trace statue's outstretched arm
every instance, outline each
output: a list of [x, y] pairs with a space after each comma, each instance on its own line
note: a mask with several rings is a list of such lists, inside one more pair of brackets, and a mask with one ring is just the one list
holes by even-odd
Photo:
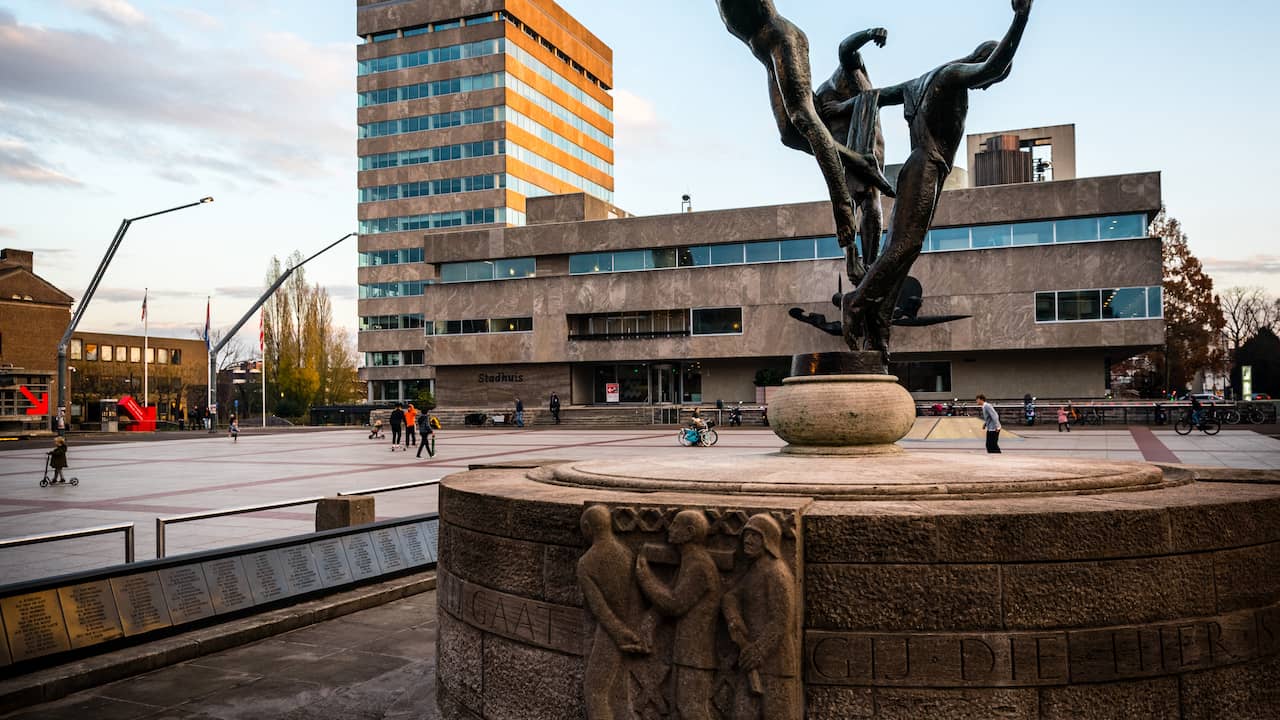
[[878, 89], [878, 105], [882, 107], [898, 105], [903, 105], [905, 102], [905, 92], [906, 88], [909, 83], [902, 83], [900, 84]]
[[957, 65], [952, 68], [952, 78], [967, 87], [974, 88], [987, 86], [999, 81], [1008, 73], [1026, 27], [1033, 0], [1013, 0], [1014, 19], [1008, 31], [985, 62]]
[[839, 46], [838, 56], [842, 69], [849, 74], [865, 67], [859, 51], [869, 42], [873, 42], [879, 47], [884, 47], [887, 40], [888, 31], [884, 28], [871, 28], [853, 34], [844, 39]]

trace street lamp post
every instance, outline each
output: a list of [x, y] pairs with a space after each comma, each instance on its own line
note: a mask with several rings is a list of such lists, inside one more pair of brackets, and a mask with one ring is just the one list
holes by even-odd
[[160, 215], [213, 202], [213, 197], [204, 197], [198, 201], [135, 217], [123, 219], [120, 225], [81, 300], [57, 347], [57, 359], [58, 405], [69, 419], [69, 400], [67, 390], [67, 375], [68, 359], [67, 350], [71, 337], [78, 325], [109, 265], [131, 225], [135, 222]]
[[[209, 402], [211, 406], [216, 402], [217, 392], [217, 356], [222, 349], [239, 331], [251, 317], [283, 284], [293, 272], [315, 258], [349, 238], [358, 234], [353, 232], [345, 235], [324, 248], [284, 271], [229, 331], [225, 333], [217, 345], [211, 348], [209, 354], [209, 370], [211, 380], [209, 390]], [[217, 419], [216, 414], [211, 419], [209, 433], [216, 433], [216, 423]], [[265, 406], [265, 370], [263, 374], [264, 398]]]

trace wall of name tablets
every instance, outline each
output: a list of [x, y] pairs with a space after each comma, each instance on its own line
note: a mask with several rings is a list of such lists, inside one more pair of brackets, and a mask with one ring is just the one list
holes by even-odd
[[324, 589], [332, 588], [437, 562], [438, 519], [433, 518], [342, 534], [329, 533], [321, 539], [274, 542], [270, 548], [206, 560], [199, 559], [216, 553], [197, 554], [188, 562], [167, 563], [157, 569], [132, 572], [133, 566], [119, 566], [100, 574], [104, 576], [64, 586], [17, 593], [0, 599], [0, 667], [180, 625]]

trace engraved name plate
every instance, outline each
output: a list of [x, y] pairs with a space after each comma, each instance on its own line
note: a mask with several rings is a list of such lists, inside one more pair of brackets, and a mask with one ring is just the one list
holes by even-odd
[[316, 558], [322, 584], [327, 588], [351, 582], [353, 578], [350, 566], [340, 538], [330, 538], [311, 543], [312, 554]]
[[218, 615], [253, 606], [255, 604], [241, 558], [237, 556], [204, 562], [202, 566], [210, 591], [213, 608]]
[[383, 572], [391, 572], [408, 567], [400, 541], [399, 535], [394, 528], [381, 528], [370, 533], [374, 546], [374, 550]]
[[283, 548], [279, 551], [283, 562], [286, 578], [295, 595], [319, 589], [323, 587], [322, 581], [309, 545], [300, 545]]
[[437, 562], [439, 556], [438, 549], [439, 519], [424, 521], [420, 524], [427, 549], [428, 556], [430, 562]]
[[124, 635], [119, 613], [108, 580], [101, 580], [58, 589], [72, 648], [80, 648], [120, 638]]
[[0, 600], [0, 610], [2, 614], [10, 651], [14, 662], [21, 661], [71, 649], [67, 630], [60, 607], [56, 591], [47, 590]]
[[438, 572], [438, 606], [460, 620], [476, 628], [527, 644], [573, 654], [583, 653], [585, 616], [581, 608], [548, 603], [499, 592], [462, 580], [445, 572]]
[[361, 533], [342, 537], [343, 546], [348, 558], [353, 578], [359, 580], [379, 575], [383, 572], [374, 550], [372, 539], [368, 533]]
[[111, 578], [110, 583], [120, 615], [125, 635], [132, 636], [172, 625], [159, 577], [156, 572], [145, 572], [120, 578]]
[[173, 624], [189, 622], [212, 616], [214, 610], [205, 576], [199, 563], [184, 566], [162, 569], [158, 571]]
[[414, 567], [424, 565], [430, 562], [423, 534], [419, 524], [399, 525], [396, 529], [399, 535], [407, 564]]
[[255, 603], [260, 604], [292, 596], [293, 592], [286, 579], [283, 564], [278, 549], [242, 555], [248, 581]]

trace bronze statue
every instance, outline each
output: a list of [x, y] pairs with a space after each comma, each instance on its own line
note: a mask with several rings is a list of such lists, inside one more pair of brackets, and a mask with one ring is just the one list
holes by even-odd
[[[581, 530], [592, 544], [577, 563], [577, 575], [584, 602], [597, 624], [590, 652], [587, 658], [584, 685], [586, 713], [589, 720], [613, 720], [630, 712], [630, 687], [625, 654], [648, 654], [651, 648], [633, 627], [642, 611], [642, 600], [634, 582], [632, 553], [613, 533], [610, 511], [605, 506], [595, 505], [587, 508], [581, 518]], [[615, 700], [627, 710], [615, 713]]]
[[873, 186], [891, 197], [894, 193], [872, 154], [858, 154], [835, 140], [819, 116], [814, 103], [807, 37], [800, 29], [778, 13], [771, 0], [717, 0], [721, 17], [728, 31], [749, 46], [753, 54], [766, 68], [769, 79], [769, 98], [783, 145], [814, 154], [826, 182], [832, 203], [838, 239], [842, 247], [853, 247], [857, 228], [853, 200], [844, 178], [846, 167], [865, 184]]
[[723, 598], [722, 609], [732, 641], [740, 648], [738, 667], [746, 677], [739, 687], [733, 717], [740, 720], [800, 720], [803, 713], [803, 691], [799, 675], [798, 610], [796, 579], [781, 556], [781, 526], [772, 516], [763, 513], [752, 516], [745, 525], [742, 536], [744, 554], [753, 562], [747, 572]]
[[644, 555], [636, 556], [636, 577], [644, 594], [661, 614], [677, 618], [672, 651], [672, 663], [675, 667], [675, 704], [681, 720], [714, 720], [711, 699], [717, 661], [715, 643], [721, 595], [719, 570], [706, 545], [709, 524], [704, 513], [696, 510], [683, 510], [674, 517], [668, 529], [668, 541], [679, 549], [680, 561], [673, 586], [668, 587], [653, 574]]

